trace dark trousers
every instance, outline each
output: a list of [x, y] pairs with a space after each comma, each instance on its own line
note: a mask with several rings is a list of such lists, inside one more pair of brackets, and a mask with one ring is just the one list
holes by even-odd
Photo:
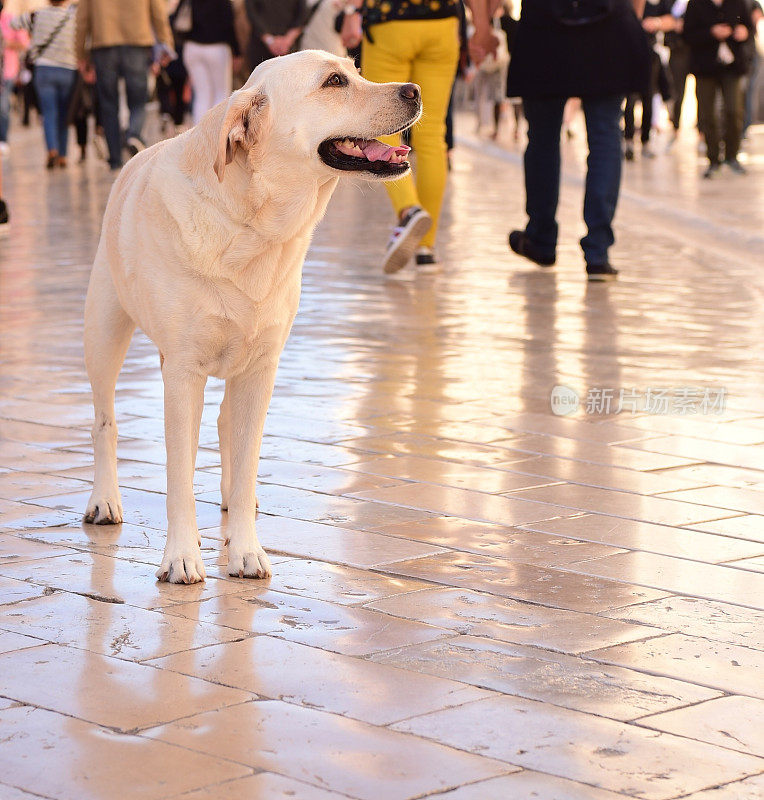
[[658, 82], [661, 68], [661, 64], [658, 55], [653, 52], [652, 57], [649, 83], [642, 94], [631, 94], [627, 97], [624, 112], [624, 136], [626, 140], [633, 140], [635, 133], [634, 113], [636, 102], [641, 102], [642, 110], [642, 118], [640, 131], [642, 144], [648, 144], [652, 126], [652, 102], [654, 94], [658, 91]]
[[673, 93], [671, 111], [671, 120], [675, 130], [679, 130], [681, 110], [684, 98], [687, 79], [689, 73], [690, 51], [686, 43], [679, 41], [671, 49], [669, 64], [669, 68], [671, 76]]
[[705, 137], [708, 159], [712, 165], [720, 162], [720, 135], [716, 109], [717, 94], [721, 91], [723, 110], [722, 114], [724, 130], [725, 160], [732, 160], [736, 158], [739, 150], [742, 127], [743, 106], [742, 102], [741, 77], [728, 70], [714, 77], [696, 77], [696, 91], [698, 111], [698, 127]]
[[[623, 96], [582, 98], [589, 150], [584, 203], [584, 218], [588, 231], [581, 243], [587, 265], [601, 265], [607, 263], [609, 247], [614, 243], [612, 225], [619, 193], [621, 173], [621, 135], [620, 122]], [[524, 157], [526, 192], [526, 209], [529, 219], [526, 229], [527, 236], [549, 257], [555, 254], [558, 232], [556, 217], [559, 195], [561, 159], [560, 154], [560, 134], [566, 97], [537, 99], [524, 99], [523, 103], [528, 125], [528, 145]]]
[[96, 84], [102, 124], [109, 151], [109, 163], [113, 168], [122, 165], [122, 139], [119, 121], [119, 79], [124, 78], [130, 117], [127, 136], [140, 138], [145, 120], [148, 95], [147, 76], [151, 48], [124, 45], [92, 49], [92, 56], [97, 78]]

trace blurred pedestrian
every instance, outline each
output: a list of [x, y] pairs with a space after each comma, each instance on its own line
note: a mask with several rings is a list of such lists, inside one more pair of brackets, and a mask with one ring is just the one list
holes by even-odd
[[27, 30], [31, 36], [29, 59], [33, 66], [34, 84], [42, 113], [44, 134], [47, 151], [47, 168], [65, 167], [68, 141], [69, 107], [77, 76], [77, 62], [75, 50], [76, 5], [71, 5], [68, 0], [49, 0], [49, 5], [34, 12], [20, 15], [12, 19], [13, 28]]
[[264, 60], [292, 52], [302, 31], [307, 12], [306, 0], [245, 0], [245, 5], [252, 30], [248, 54], [251, 70]]
[[[397, 181], [384, 183], [399, 222], [392, 232], [383, 261], [385, 273], [398, 272], [415, 255], [416, 265], [434, 265], [437, 261], [433, 248], [447, 177], [446, 126], [445, 121], [459, 56], [459, 26], [460, 0], [439, 0], [418, 4], [400, 0], [366, 0], [363, 4], [363, 27], [366, 35], [362, 47], [362, 75], [373, 82], [413, 82], [421, 87], [423, 110], [422, 120], [411, 130], [411, 142], [417, 157], [416, 176], [409, 174]], [[400, 135], [381, 138], [386, 144], [399, 145]], [[361, 26], [361, 16], [355, 15], [356, 25]], [[356, 7], [360, 9], [360, 0], [356, 0]]]
[[234, 18], [231, 0], [182, 0], [172, 18], [174, 30], [178, 30], [179, 16], [187, 12], [190, 16], [188, 28], [184, 31], [183, 62], [188, 73], [193, 92], [192, 103], [192, 115], [194, 124], [198, 123], [207, 111], [230, 96], [232, 90], [233, 70], [238, 68], [240, 53], [238, 41], [234, 29]]
[[3, 40], [5, 50], [3, 67], [0, 73], [0, 156], [5, 157], [9, 152], [8, 138], [10, 125], [11, 100], [18, 80], [21, 67], [20, 55], [27, 51], [29, 44], [29, 34], [24, 30], [14, 30], [11, 25], [11, 15], [4, 9], [0, 14], [0, 36]]
[[[759, 52], [758, 47], [754, 46], [752, 63], [746, 84], [744, 102], [744, 116], [743, 127], [741, 136], [745, 140], [749, 126], [754, 122], [755, 110], [757, 106], [757, 95], [761, 70], [762, 57]], [[752, 0], [751, 14], [754, 27], [754, 37], [757, 37], [758, 26], [764, 17], [764, 9], [760, 0]]]
[[[514, 252], [544, 267], [555, 264], [558, 227], [556, 220], [560, 181], [560, 136], [565, 104], [569, 97], [581, 97], [589, 148], [583, 216], [589, 232], [581, 241], [589, 280], [609, 280], [618, 274], [609, 261], [609, 249], [614, 241], [612, 225], [618, 198], [621, 173], [621, 112], [624, 94], [643, 89], [649, 64], [649, 49], [638, 17], [643, 9], [639, 0], [578, 0], [577, 4], [560, 3], [555, 0], [524, 0], [509, 71], [509, 92], [522, 97], [528, 126], [528, 143], [524, 159], [528, 222], [525, 229], [510, 232], [509, 245]], [[476, 30], [470, 47], [478, 60], [496, 45], [489, 23], [490, 0], [471, 0]]]
[[[2, 163], [0, 160], [0, 237], [6, 235], [9, 229], [9, 213], [7, 204], [2, 195]], [[4, 55], [4, 41], [2, 29], [0, 27], [0, 74], [2, 74]], [[4, 3], [0, 0], [0, 13], [2, 13]], [[0, 84], [0, 94], [4, 89]]]
[[329, 52], [340, 57], [347, 56], [348, 52], [342, 41], [341, 37], [336, 25], [338, 17], [342, 15], [345, 3], [341, 0], [307, 0], [307, 9], [302, 32], [298, 40], [299, 50], [317, 49]]
[[658, 33], [674, 30], [676, 20], [672, 15], [672, 0], [647, 0], [644, 10], [642, 24], [650, 51], [650, 66], [644, 88], [638, 93], [630, 93], [627, 97], [624, 113], [624, 137], [625, 141], [624, 156], [628, 161], [633, 161], [635, 153], [633, 141], [635, 133], [634, 111], [637, 101], [641, 104], [641, 120], [640, 127], [641, 153], [643, 157], [652, 158], [656, 155], [649, 145], [653, 119], [653, 99], [658, 90], [663, 67], [656, 49]]
[[691, 58], [690, 68], [696, 79], [696, 90], [698, 109], [698, 125], [705, 138], [709, 163], [703, 178], [712, 178], [719, 172], [721, 164], [719, 122], [717, 118], [717, 98], [721, 93], [723, 112], [724, 161], [736, 174], [745, 174], [746, 170], [738, 160], [743, 118], [743, 96], [741, 86], [742, 79], [750, 70], [753, 54], [753, 34], [754, 28], [750, 4], [745, 0], [689, 0], [684, 20], [684, 36], [690, 48]]
[[142, 139], [148, 96], [148, 73], [153, 45], [157, 40], [163, 50], [162, 61], [168, 64], [175, 56], [165, 0], [79, 0], [76, 44], [78, 63], [83, 74], [94, 66], [96, 74], [96, 87], [101, 118], [109, 152], [109, 164], [112, 169], [119, 169], [123, 163], [122, 152], [123, 141], [119, 118], [119, 79], [124, 79], [130, 116], [125, 141], [128, 152], [133, 155], [146, 147]]
[[500, 19], [503, 13], [503, 6], [499, 5], [492, 19], [492, 24], [497, 40], [497, 47], [495, 52], [489, 55], [478, 65], [473, 84], [474, 90], [477, 121], [477, 130], [479, 134], [485, 120], [487, 110], [492, 118], [493, 128], [491, 135], [492, 139], [497, 139], [502, 114], [506, 107], [507, 87], [507, 76], [510, 58], [506, 32], [500, 24]]
[[672, 137], [669, 143], [669, 148], [673, 145], [678, 136], [690, 62], [690, 51], [683, 35], [684, 15], [688, 0], [675, 0], [672, 6], [671, 13], [674, 18], [674, 28], [664, 35], [664, 42], [669, 49], [669, 71], [671, 78], [672, 100], [670, 110], [670, 117], [673, 129]]

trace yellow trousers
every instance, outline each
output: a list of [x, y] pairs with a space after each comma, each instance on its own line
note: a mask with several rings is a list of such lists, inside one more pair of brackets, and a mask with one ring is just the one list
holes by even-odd
[[[392, 21], [372, 26], [369, 32], [373, 42], [363, 39], [361, 75], [372, 82], [415, 82], [422, 88], [423, 117], [412, 131], [412, 145], [416, 154], [416, 179], [410, 174], [399, 180], [385, 183], [396, 213], [409, 206], [418, 205], [426, 209], [433, 219], [433, 226], [421, 243], [429, 248], [433, 245], [447, 177], [447, 156], [445, 142], [445, 120], [459, 55], [458, 20], [454, 18]], [[400, 144], [400, 135], [380, 138], [387, 144]]]

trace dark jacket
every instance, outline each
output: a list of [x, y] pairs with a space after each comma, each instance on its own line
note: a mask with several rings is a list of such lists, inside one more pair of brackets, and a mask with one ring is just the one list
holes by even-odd
[[252, 29], [248, 55], [251, 68], [256, 67], [259, 63], [272, 57], [270, 51], [262, 41], [262, 37], [266, 34], [277, 36], [283, 35], [293, 28], [301, 28], [304, 24], [307, 14], [307, 7], [306, 0], [245, 0], [245, 7]]
[[[753, 39], [754, 27], [751, 14], [751, 4], [745, 0], [724, 0], [719, 7], [710, 0], [690, 0], [685, 13], [683, 35], [690, 49], [690, 72], [699, 77], [714, 77], [729, 72], [741, 75], [746, 74], [751, 68], [755, 44]], [[729, 24], [732, 28], [741, 23], [749, 29], [749, 38], [744, 42], [737, 42], [731, 36], [726, 42], [734, 57], [734, 62], [727, 66], [719, 61], [717, 56], [720, 43], [711, 33], [711, 27], [716, 24]]]
[[[205, 44], [228, 44], [231, 48], [234, 56], [238, 56], [240, 51], [234, 28], [233, 8], [230, 0], [191, 0], [192, 18], [192, 30], [183, 36], [184, 40]], [[170, 17], [172, 25], [174, 24], [175, 14]]]
[[604, 19], [584, 25], [573, 26], [560, 24], [553, 10], [560, 5], [559, 0], [523, 0], [521, 16], [513, 49], [508, 78], [508, 95], [532, 98], [551, 97], [604, 97], [641, 91], [648, 81], [650, 52], [644, 32], [629, 0], [612, 0], [612, 10]]

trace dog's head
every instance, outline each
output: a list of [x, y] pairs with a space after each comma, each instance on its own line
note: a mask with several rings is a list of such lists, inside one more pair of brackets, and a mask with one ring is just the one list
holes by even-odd
[[339, 58], [323, 51], [305, 51], [265, 61], [252, 74], [244, 87], [231, 96], [222, 119], [214, 168], [219, 180], [223, 180], [225, 167], [242, 151], [251, 170], [265, 159], [287, 157], [299, 167], [325, 176], [354, 172], [368, 179], [392, 179], [404, 174], [411, 168], [406, 158], [408, 147], [391, 147], [377, 141], [377, 137], [397, 133], [414, 124], [421, 116], [421, 95], [418, 85], [396, 83], [375, 84], [361, 78], [350, 59]]

